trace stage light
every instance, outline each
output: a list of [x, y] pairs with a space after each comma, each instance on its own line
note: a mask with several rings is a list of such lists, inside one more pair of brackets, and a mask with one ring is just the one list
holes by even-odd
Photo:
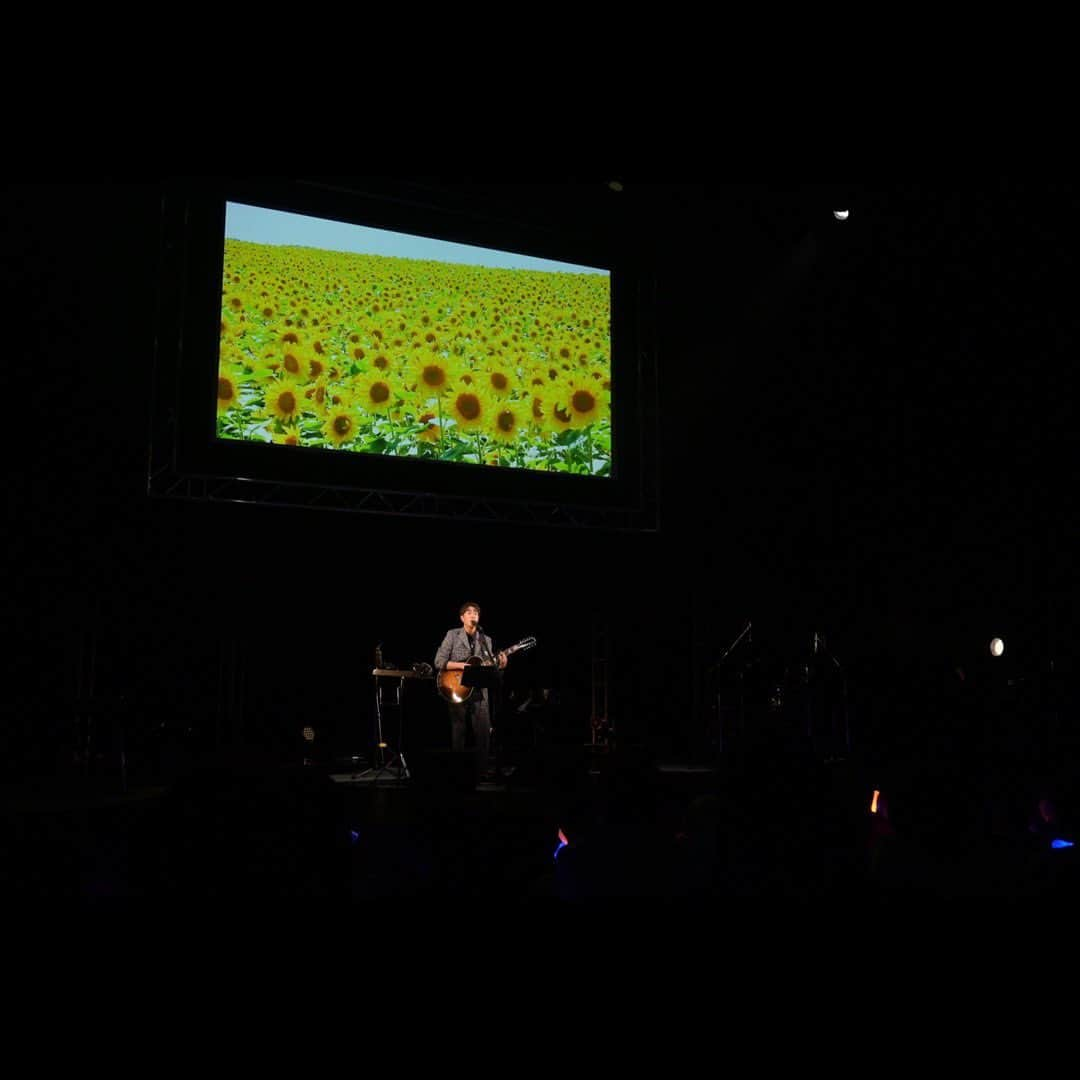
[[1003, 653], [1005, 648], [1003, 640], [997, 637], [996, 637], [991, 640], [989, 648], [992, 655], [999, 658]]
[[1074, 846], [1074, 842], [1058, 838], [1054, 838], [1051, 843], [1051, 848], [1058, 849], [1070, 848]]
[[836, 220], [841, 221], [847, 220], [850, 215], [850, 211], [846, 209], [841, 210], [834, 210], [833, 215]]
[[315, 738], [315, 733], [313, 728], [309, 726], [303, 727], [303, 739], [307, 742], [313, 742]]
[[870, 814], [876, 814], [877, 812], [880, 792], [878, 789], [874, 789], [870, 806]]

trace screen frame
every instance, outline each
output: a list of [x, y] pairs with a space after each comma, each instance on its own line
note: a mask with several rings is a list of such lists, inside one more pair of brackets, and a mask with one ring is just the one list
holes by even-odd
[[[170, 467], [176, 477], [247, 481], [263, 484], [383, 492], [549, 506], [609, 509], [637, 519], [632, 528], [655, 528], [649, 478], [655, 471], [648, 403], [655, 405], [655, 367], [650, 342], [655, 314], [654, 271], [633, 247], [633, 238], [595, 221], [590, 227], [569, 216], [560, 221], [556, 209], [514, 214], [515, 184], [505, 184], [505, 202], [497, 209], [465, 185], [418, 185], [406, 181], [244, 180], [176, 182], [163, 195], [161, 283], [155, 392], [159, 436], [163, 423], [171, 438]], [[219, 439], [216, 434], [215, 388], [217, 377], [226, 205], [233, 202], [609, 270], [611, 283], [612, 445], [611, 476], [596, 477]], [[160, 437], [155, 458], [161, 464]]]

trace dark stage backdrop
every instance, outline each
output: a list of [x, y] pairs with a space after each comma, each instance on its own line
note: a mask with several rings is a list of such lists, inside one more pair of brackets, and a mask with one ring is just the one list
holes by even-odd
[[[8, 489], [10, 558], [9, 773], [50, 768], [69, 733], [73, 703], [88, 695], [159, 723], [196, 726], [218, 740], [273, 749], [310, 722], [345, 747], [370, 722], [373, 646], [397, 662], [429, 661], [464, 598], [482, 602], [484, 625], [504, 643], [535, 633], [541, 647], [514, 660], [522, 681], [557, 687], [587, 737], [591, 646], [597, 630], [607, 635], [613, 713], [621, 734], [685, 751], [708, 743], [709, 667], [749, 620], [756, 640], [793, 659], [818, 629], [853, 672], [973, 662], [992, 632], [1007, 636], [1019, 665], [1069, 664], [1077, 646], [1071, 554], [1077, 523], [1074, 464], [1076, 190], [987, 179], [963, 189], [923, 185], [862, 187], [850, 221], [834, 222], [824, 189], [653, 185], [630, 208], [657, 273], [660, 531], [630, 534], [147, 499], [145, 478], [156, 311], [159, 187], [151, 184], [13, 186], [7, 193], [6, 299], [16, 425], [7, 441], [20, 460]], [[546, 210], [574, 223], [578, 190], [551, 187]]]

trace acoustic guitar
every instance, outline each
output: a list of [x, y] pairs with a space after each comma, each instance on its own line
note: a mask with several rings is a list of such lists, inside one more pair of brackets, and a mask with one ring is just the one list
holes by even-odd
[[[439, 694], [446, 700], [453, 703], [463, 703], [469, 699], [476, 687], [462, 685], [463, 669], [439, 671], [436, 683]], [[507, 648], [499, 651], [508, 658], [516, 652], [530, 649], [537, 644], [536, 638], [530, 636]], [[493, 661], [483, 659], [475, 654], [464, 663], [469, 667], [483, 666], [488, 667], [495, 666]]]

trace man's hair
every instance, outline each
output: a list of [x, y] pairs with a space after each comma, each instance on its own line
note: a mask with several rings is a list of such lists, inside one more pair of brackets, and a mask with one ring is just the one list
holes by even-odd
[[474, 608], [479, 616], [481, 612], [480, 605], [472, 601], [469, 601], [462, 604], [459, 610], [459, 616], [464, 615], [469, 608]]

